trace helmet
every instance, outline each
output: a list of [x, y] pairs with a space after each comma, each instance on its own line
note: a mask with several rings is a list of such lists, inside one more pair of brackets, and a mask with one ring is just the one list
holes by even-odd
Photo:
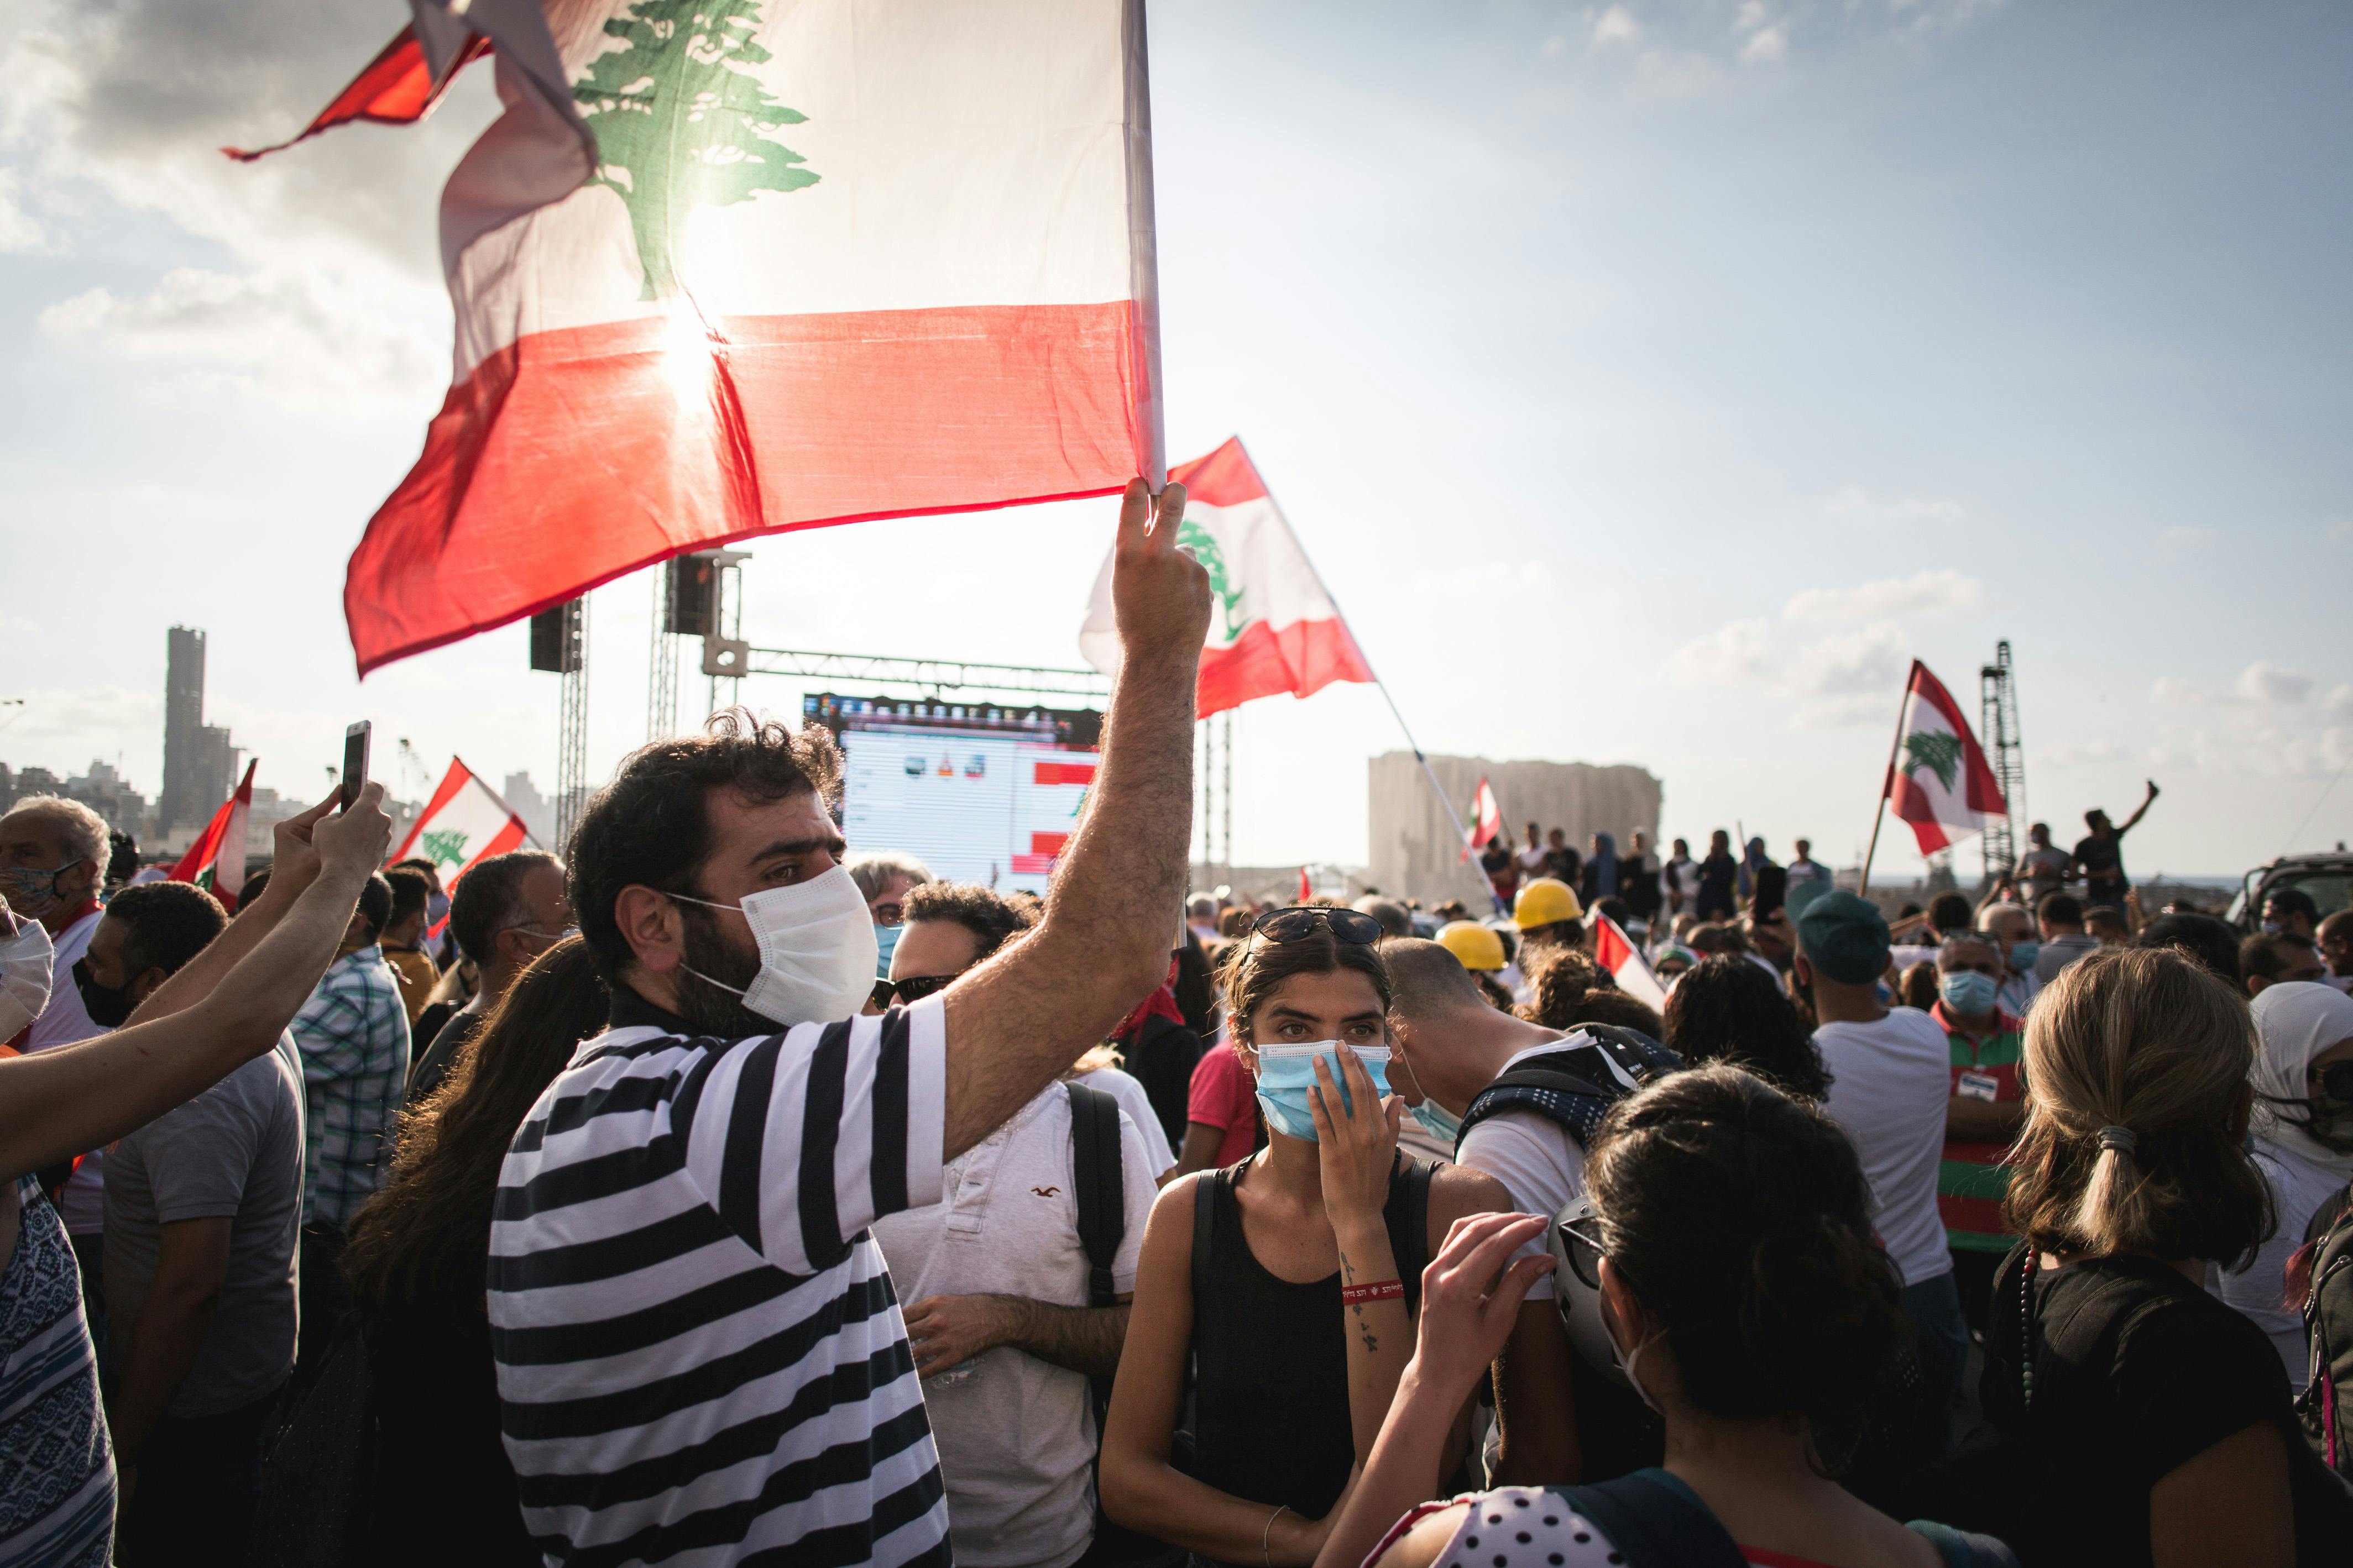
[[1547, 1228], [1547, 1248], [1557, 1265], [1553, 1274], [1556, 1306], [1570, 1341], [1586, 1363], [1622, 1386], [1630, 1386], [1600, 1314], [1601, 1297], [1598, 1276], [1598, 1254], [1579, 1241], [1567, 1228], [1573, 1225], [1589, 1234], [1594, 1207], [1589, 1196], [1581, 1194], [1556, 1215]]
[[1519, 890], [1514, 908], [1514, 922], [1522, 931], [1563, 921], [1582, 920], [1584, 911], [1577, 895], [1565, 882], [1554, 878], [1538, 878], [1525, 883]]
[[1476, 972], [1500, 971], [1505, 967], [1506, 961], [1501, 938], [1495, 931], [1467, 919], [1451, 922], [1440, 929], [1435, 940], [1459, 961], [1466, 970]]

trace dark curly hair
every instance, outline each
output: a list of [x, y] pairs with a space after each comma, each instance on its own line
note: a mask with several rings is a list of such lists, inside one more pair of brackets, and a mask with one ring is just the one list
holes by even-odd
[[976, 942], [975, 963], [990, 957], [1015, 936], [1030, 929], [1039, 921], [1039, 914], [981, 885], [934, 881], [910, 888], [902, 897], [902, 922], [933, 921], [955, 923], [972, 935]]
[[1531, 1000], [1513, 1010], [1525, 1020], [1566, 1032], [1576, 1021], [1572, 1015], [1590, 991], [1613, 987], [1615, 982], [1604, 975], [1588, 955], [1575, 948], [1539, 948], [1531, 952], [1526, 973]]
[[828, 731], [814, 724], [796, 733], [781, 723], [762, 721], [740, 707], [712, 716], [705, 733], [653, 742], [627, 757], [612, 782], [597, 792], [575, 826], [566, 854], [570, 899], [584, 936], [608, 983], [624, 973], [635, 957], [613, 914], [620, 890], [633, 884], [682, 893], [693, 886], [712, 845], [707, 797], [723, 787], [755, 801], [775, 802], [812, 791], [837, 818], [841, 796], [841, 756]]
[[1718, 1060], [1746, 1068], [1788, 1092], [1819, 1101], [1826, 1096], [1831, 1080], [1804, 1019], [1770, 974], [1746, 956], [1723, 955], [1705, 959], [1684, 974], [1668, 997], [1662, 1042], [1693, 1066]]
[[1593, 1140], [1585, 1170], [1608, 1258], [1672, 1349], [1683, 1399], [1703, 1413], [1729, 1420], [1803, 1415], [1811, 1424], [1817, 1456], [1846, 1453], [1895, 1382], [1909, 1339], [1897, 1272], [1871, 1231], [1871, 1193], [1850, 1140], [1826, 1114], [1741, 1068], [1720, 1063], [1672, 1074], [1612, 1108]]
[[162, 881], [124, 888], [106, 905], [105, 918], [118, 922], [125, 931], [122, 952], [126, 972], [133, 978], [154, 967], [173, 974], [200, 953], [226, 927], [228, 916], [210, 892], [189, 882]]

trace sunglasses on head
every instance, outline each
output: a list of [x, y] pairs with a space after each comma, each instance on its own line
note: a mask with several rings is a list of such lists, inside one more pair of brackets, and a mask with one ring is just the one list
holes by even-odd
[[1307, 940], [1319, 927], [1329, 931], [1335, 940], [1356, 945], [1375, 945], [1383, 934], [1380, 923], [1370, 915], [1356, 910], [1313, 906], [1299, 906], [1272, 910], [1258, 918], [1251, 933], [1278, 944]]
[[1589, 1288], [1599, 1289], [1600, 1286], [1600, 1260], [1605, 1254], [1597, 1219], [1586, 1216], [1556, 1223], [1564, 1245], [1562, 1249], [1568, 1265], [1579, 1280]]
[[939, 992], [961, 976], [955, 974], [913, 976], [899, 981], [877, 980], [872, 994], [873, 1005], [886, 1008], [895, 1004], [907, 1005]]

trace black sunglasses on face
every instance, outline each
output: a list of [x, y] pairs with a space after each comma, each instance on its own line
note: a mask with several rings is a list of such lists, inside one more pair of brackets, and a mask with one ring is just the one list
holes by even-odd
[[1384, 932], [1377, 920], [1361, 911], [1316, 906], [1298, 906], [1273, 910], [1263, 915], [1253, 924], [1252, 934], [1280, 944], [1305, 940], [1319, 927], [1328, 931], [1338, 941], [1357, 945], [1374, 945]]
[[961, 976], [957, 974], [913, 976], [895, 982], [882, 980], [877, 981], [872, 995], [875, 1005], [888, 1007], [895, 1001], [902, 1005], [911, 1004], [943, 989]]
[[2353, 1103], [2353, 1061], [2339, 1061], [2331, 1064], [2319, 1074], [2318, 1085], [2322, 1097], [2339, 1103]]

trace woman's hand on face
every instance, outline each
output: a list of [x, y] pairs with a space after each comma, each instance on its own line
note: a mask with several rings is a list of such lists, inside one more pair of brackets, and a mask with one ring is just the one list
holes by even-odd
[[1544, 1216], [1490, 1211], [1455, 1220], [1441, 1248], [1424, 1270], [1415, 1361], [1419, 1376], [1446, 1390], [1468, 1390], [1503, 1351], [1530, 1288], [1556, 1267], [1549, 1255], [1510, 1261], [1514, 1251], [1541, 1237], [1548, 1222]]
[[1403, 1110], [1400, 1099], [1380, 1097], [1356, 1052], [1343, 1046], [1335, 1050], [1347, 1090], [1345, 1100], [1325, 1054], [1312, 1060], [1316, 1082], [1309, 1095], [1316, 1129], [1324, 1207], [1336, 1225], [1342, 1220], [1377, 1216], [1385, 1207]]

